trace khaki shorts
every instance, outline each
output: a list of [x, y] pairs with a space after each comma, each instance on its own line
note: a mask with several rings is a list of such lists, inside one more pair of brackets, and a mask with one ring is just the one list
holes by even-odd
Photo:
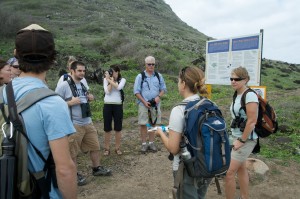
[[69, 143], [70, 151], [72, 158], [76, 158], [80, 150], [85, 153], [86, 153], [90, 151], [95, 151], [100, 150], [100, 143], [99, 143], [97, 131], [93, 123], [90, 123], [90, 124], [82, 126], [78, 125], [74, 125], [76, 132], [68, 137]]
[[[145, 124], [150, 123], [148, 116], [148, 108], [147, 108], [143, 105], [138, 105], [138, 124], [141, 125], [147, 125]], [[155, 108], [153, 107], [150, 108], [152, 118], [152, 122], [154, 122], [157, 116], [157, 119], [156, 124], [161, 124], [161, 117], [160, 102], [159, 105], [157, 107], [157, 114]]]
[[[232, 148], [231, 154], [231, 158], [240, 162], [244, 162], [249, 157], [253, 150], [257, 142], [257, 140], [250, 140], [248, 139], [244, 145], [240, 148], [237, 150], [233, 150]], [[234, 141], [238, 138], [234, 137]]]

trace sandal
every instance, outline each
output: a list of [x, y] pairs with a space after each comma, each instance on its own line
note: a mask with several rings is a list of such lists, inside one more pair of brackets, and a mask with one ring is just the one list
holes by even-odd
[[119, 149], [115, 149], [116, 154], [118, 155], [122, 155], [123, 154], [121, 150]]
[[108, 149], [104, 149], [104, 151], [103, 155], [106, 156], [110, 155], [110, 150]]

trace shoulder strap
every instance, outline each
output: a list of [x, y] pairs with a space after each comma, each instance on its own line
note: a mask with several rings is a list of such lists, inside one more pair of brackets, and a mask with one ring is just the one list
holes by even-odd
[[160, 85], [160, 77], [158, 72], [154, 71], [154, 74], [158, 79]]
[[139, 74], [141, 74], [141, 90], [142, 88], [142, 87], [144, 80], [146, 76], [144, 71], [143, 71]]
[[[74, 97], [78, 97], [78, 94], [76, 85], [74, 81], [71, 76], [70, 77], [67, 81], [70, 87], [72, 93]], [[81, 86], [84, 93], [87, 93], [87, 90], [83, 83], [80, 81]]]
[[256, 92], [250, 88], [249, 88], [245, 91], [244, 92], [241, 98], [241, 110], [242, 108], [245, 112], [246, 114], [246, 103], [245, 102], [247, 93], [252, 92], [254, 92], [256, 95]]

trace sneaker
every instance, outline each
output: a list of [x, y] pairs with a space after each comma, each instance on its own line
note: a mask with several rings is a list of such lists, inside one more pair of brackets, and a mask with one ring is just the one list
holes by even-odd
[[148, 145], [146, 144], [142, 144], [140, 152], [141, 150], [142, 153], [146, 153], [148, 149]]
[[78, 186], [82, 186], [87, 184], [86, 180], [82, 175], [77, 173], [77, 184]]
[[93, 169], [93, 175], [96, 176], [107, 176], [111, 175], [111, 170], [103, 167], [104, 166], [99, 166], [95, 169]]
[[157, 152], [157, 149], [155, 145], [153, 144], [155, 143], [152, 143], [148, 145], [148, 150], [153, 152]]

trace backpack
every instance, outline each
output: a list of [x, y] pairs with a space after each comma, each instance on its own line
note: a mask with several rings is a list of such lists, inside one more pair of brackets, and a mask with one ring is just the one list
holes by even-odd
[[[143, 87], [142, 86], [144, 81], [146, 77], [146, 75], [144, 71], [140, 73], [142, 78], [141, 81], [141, 86], [140, 84], [142, 90]], [[160, 77], [158, 73], [159, 72], [154, 71], [154, 77], [155, 75], [158, 79], [160, 85], [160, 80], [161, 82]], [[150, 90], [150, 86], [148, 84], [148, 86]], [[147, 83], [149, 84], [148, 81]]]
[[[55, 171], [55, 166], [51, 151], [47, 159], [45, 159], [39, 150], [32, 144], [27, 136], [26, 129], [24, 126], [21, 113], [39, 101], [47, 97], [57, 95], [55, 92], [47, 88], [39, 88], [31, 91], [19, 100], [15, 102], [12, 84], [11, 81], [6, 87], [7, 98], [8, 104], [5, 104], [3, 100], [3, 87], [0, 88], [0, 102], [1, 112], [0, 116], [4, 124], [1, 123], [3, 133], [7, 136], [3, 137], [3, 141], [1, 143], [1, 147], [4, 147], [8, 142], [14, 149], [11, 154], [11, 158], [16, 160], [13, 162], [6, 162], [1, 160], [0, 165], [1, 172], [0, 175], [1, 182], [0, 187], [0, 198], [17, 198], [19, 199], [24, 198], [28, 199], [43, 198], [48, 199], [51, 188], [51, 180], [55, 188], [57, 185]], [[45, 163], [44, 169], [38, 172], [33, 173], [28, 170], [28, 153], [27, 148], [28, 144], [31, 144], [37, 154]], [[14, 136], [8, 137], [7, 135], [12, 135], [12, 131]], [[3, 152], [2, 157], [6, 156]], [[12, 175], [8, 174], [10, 173], [15, 173]], [[2, 171], [6, 170], [6, 172]]]
[[[187, 148], [191, 155], [191, 159], [187, 161], [183, 161], [184, 168], [190, 177], [201, 178], [205, 179], [214, 177], [215, 179], [219, 194], [221, 194], [221, 189], [217, 177], [225, 175], [229, 167], [231, 155], [230, 154], [231, 151], [228, 136], [226, 129], [226, 123], [219, 108], [211, 101], [205, 98], [201, 98], [201, 100], [180, 103], [179, 105], [186, 105], [184, 114], [185, 116], [185, 124], [183, 137], [186, 144]], [[175, 187], [179, 185], [177, 181], [177, 185], [175, 182]], [[176, 176], [177, 179], [182, 178]]]
[[[246, 103], [245, 105], [246, 94], [249, 92], [253, 92], [257, 95], [259, 104], [259, 107], [257, 121], [255, 127], [255, 131], [259, 137], [263, 138], [267, 137], [272, 134], [276, 133], [278, 129], [278, 125], [277, 118], [275, 111], [272, 106], [268, 103], [268, 101], [264, 99], [253, 90], [249, 87], [243, 94], [241, 98], [241, 109], [242, 109], [246, 112]], [[237, 97], [237, 93], [235, 91], [233, 98], [234, 101]]]

